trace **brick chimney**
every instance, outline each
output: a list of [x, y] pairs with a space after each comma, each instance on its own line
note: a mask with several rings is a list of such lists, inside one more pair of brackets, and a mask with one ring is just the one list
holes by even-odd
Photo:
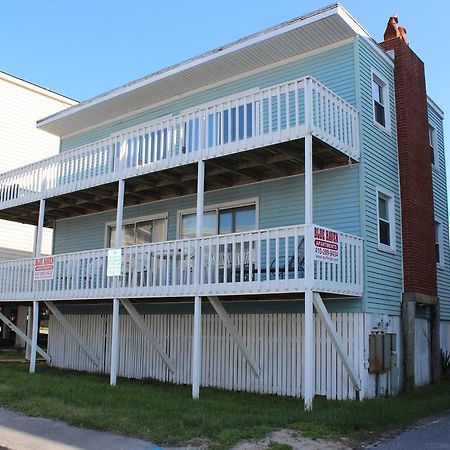
[[[424, 64], [409, 46], [406, 40], [406, 29], [397, 26], [398, 20], [396, 16], [392, 16], [389, 20], [381, 47], [386, 51], [394, 50], [394, 70], [400, 179], [402, 211], [404, 279], [404, 293], [413, 293], [433, 297], [437, 296], [436, 275], [435, 233], [432, 182], [432, 165], [429, 144], [427, 101], [425, 81]], [[428, 303], [426, 296], [423, 301]]]
[[[406, 38], [406, 28], [398, 26], [397, 16], [390, 16], [384, 36], [384, 41], [379, 45], [384, 51], [394, 51], [394, 72], [400, 181], [402, 217], [404, 282], [404, 292], [402, 302], [402, 321], [404, 348], [404, 374], [405, 388], [414, 386], [414, 329], [416, 304], [430, 304], [431, 327], [432, 367], [436, 365], [435, 359], [439, 357], [439, 338], [438, 334], [439, 324], [439, 308], [437, 302], [436, 258], [435, 247], [435, 232], [432, 181], [432, 166], [429, 137], [427, 102], [424, 65], [420, 58], [411, 50]], [[436, 370], [432, 368], [432, 379], [436, 380], [438, 376]]]

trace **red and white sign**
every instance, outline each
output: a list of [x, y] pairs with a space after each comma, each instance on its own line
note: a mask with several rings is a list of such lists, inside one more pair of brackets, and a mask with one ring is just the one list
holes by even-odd
[[338, 232], [321, 227], [314, 226], [314, 243], [313, 258], [314, 260], [330, 262], [339, 263], [339, 236]]
[[41, 257], [35, 258], [34, 269], [34, 281], [45, 280], [52, 280], [54, 277], [54, 256], [47, 256], [45, 257]]

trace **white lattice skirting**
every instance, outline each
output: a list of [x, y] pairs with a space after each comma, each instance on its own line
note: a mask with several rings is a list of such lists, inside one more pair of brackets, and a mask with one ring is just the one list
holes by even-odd
[[[231, 316], [261, 370], [259, 378], [254, 374], [231, 338], [217, 315], [205, 314], [202, 319], [202, 386], [211, 386], [232, 390], [295, 396], [302, 396], [303, 314], [236, 314]], [[159, 355], [144, 337], [130, 317], [125, 315], [121, 317], [119, 376], [131, 378], [150, 378], [180, 384], [191, 384], [192, 315], [144, 315], [143, 319], [176, 365], [175, 373], [170, 372]], [[52, 364], [57, 367], [90, 372], [109, 373], [110, 360], [111, 315], [66, 315], [67, 320], [77, 330], [100, 359], [101, 365], [98, 369], [52, 315], [49, 322], [49, 352], [52, 357]], [[367, 365], [368, 334], [380, 315], [359, 313], [335, 313], [331, 316], [362, 382], [363, 397], [373, 397], [375, 393], [375, 377], [368, 374]], [[315, 327], [316, 344], [315, 349], [316, 362], [315, 377], [316, 394], [325, 396], [330, 399], [351, 399], [355, 397], [355, 393], [345, 370], [320, 320], [316, 316]], [[416, 384], [426, 384], [429, 380], [429, 355], [427, 343], [428, 321], [424, 319], [416, 319]], [[441, 326], [443, 349], [450, 346], [450, 325], [443, 322]], [[398, 348], [400, 354], [400, 321], [398, 317], [391, 317], [391, 329], [398, 334]], [[382, 393], [387, 384], [387, 377], [380, 376], [379, 385]]]

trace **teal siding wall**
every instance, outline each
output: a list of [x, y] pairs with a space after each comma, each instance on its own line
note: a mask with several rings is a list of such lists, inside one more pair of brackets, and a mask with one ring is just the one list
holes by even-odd
[[438, 294], [440, 302], [441, 312], [441, 319], [446, 320], [450, 320], [450, 258], [449, 235], [449, 223], [447, 193], [445, 156], [443, 126], [443, 122], [439, 114], [430, 106], [428, 111], [429, 119], [429, 123], [436, 129], [438, 159], [438, 163], [433, 171], [433, 190], [435, 218], [442, 223], [443, 228], [444, 258], [444, 267], [437, 267]]
[[[205, 206], [209, 205], [257, 197], [259, 205], [259, 229], [299, 224], [304, 223], [304, 176], [295, 176], [287, 178], [251, 184], [234, 188], [229, 188], [205, 193]], [[320, 172], [314, 174], [314, 219], [316, 223], [360, 236], [359, 205], [359, 164]], [[57, 221], [54, 230], [54, 254], [103, 248], [105, 243], [106, 223], [115, 221], [115, 210], [91, 215]], [[196, 197], [192, 195], [125, 208], [124, 213], [125, 219], [168, 212], [168, 239], [175, 239], [177, 235], [178, 210], [195, 207]], [[330, 311], [361, 312], [361, 299], [354, 299], [346, 301], [341, 300], [330, 306]]]
[[[356, 81], [358, 96], [358, 108], [360, 112], [361, 134], [361, 162], [360, 167], [361, 203], [361, 226], [362, 234], [365, 239], [365, 291], [364, 302], [366, 311], [395, 314], [399, 314], [401, 297], [403, 286], [402, 263], [401, 228], [399, 185], [394, 93], [393, 76], [393, 68], [383, 59], [362, 39], [357, 39], [355, 46]], [[386, 189], [394, 194], [395, 204], [396, 239], [396, 248], [395, 255], [378, 250], [378, 235], [376, 197], [377, 186]], [[371, 82], [373, 68], [387, 79], [389, 83], [389, 99], [391, 127], [389, 134], [375, 125], [373, 121], [372, 97]]]
[[[205, 193], [205, 206], [215, 204], [257, 197], [259, 204], [259, 228], [263, 229], [304, 223], [304, 176], [297, 176], [288, 178], [257, 183]], [[354, 234], [360, 235], [359, 216], [359, 192], [358, 188], [359, 166], [355, 164], [351, 167], [344, 167], [314, 174], [314, 222]], [[115, 210], [68, 219], [57, 220], [54, 231], [54, 254], [103, 248], [105, 243], [106, 224], [115, 220]], [[163, 213], [168, 213], [168, 240], [177, 238], [177, 218], [179, 209], [195, 208], [196, 196], [192, 195], [125, 208], [124, 219]]]
[[258, 87], [262, 88], [310, 75], [328, 87], [354, 105], [356, 101], [354, 79], [353, 43], [347, 43], [341, 46], [280, 66], [203, 91], [143, 112], [139, 112], [133, 115], [83, 133], [63, 139], [61, 143], [61, 152], [108, 137], [111, 133], [170, 114], [176, 114], [186, 109], [246, 90]]
[[[353, 42], [346, 42], [340, 46], [296, 60], [280, 66], [223, 84], [134, 115], [80, 134], [64, 139], [61, 144], [61, 151], [65, 151], [106, 137], [119, 130], [169, 114], [175, 114], [183, 110], [255, 87], [265, 87], [295, 79], [309, 74], [355, 106], [357, 101], [355, 85], [355, 47]], [[205, 205], [257, 197], [259, 202], [259, 228], [267, 228], [286, 225], [300, 224], [304, 222], [304, 176], [297, 176], [283, 179], [264, 182], [206, 193], [205, 198]], [[357, 235], [361, 235], [360, 206], [361, 197], [359, 185], [361, 179], [360, 166], [355, 165], [322, 172], [314, 174], [314, 222]], [[111, 211], [87, 216], [57, 221], [54, 233], [54, 253], [62, 253], [92, 249], [103, 248], [105, 243], [106, 223], [115, 221], [115, 211]], [[124, 218], [130, 218], [168, 212], [169, 221], [168, 238], [175, 239], [177, 234], [177, 211], [195, 206], [195, 196], [183, 197], [126, 208]], [[330, 309], [354, 312], [361, 311], [361, 299], [341, 301]]]

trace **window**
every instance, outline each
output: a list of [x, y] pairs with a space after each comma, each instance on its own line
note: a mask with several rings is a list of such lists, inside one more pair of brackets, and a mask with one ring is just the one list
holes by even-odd
[[436, 259], [437, 267], [441, 267], [440, 268], [444, 267], [443, 241], [443, 237], [442, 224], [440, 221], [435, 220], [435, 241]]
[[438, 158], [437, 157], [436, 133], [436, 132], [435, 128], [431, 125], [430, 124], [428, 128], [429, 132], [429, 144], [431, 157], [432, 165], [433, 167], [437, 167]]
[[[226, 234], [240, 232], [250, 231], [257, 228], [256, 210], [256, 203], [251, 203], [240, 206], [224, 205], [216, 207], [210, 207], [205, 209], [203, 219], [203, 235], [208, 236], [220, 234]], [[180, 234], [181, 238], [194, 238], [196, 235], [196, 213], [185, 212], [187, 213], [181, 213], [180, 228]]]
[[[122, 246], [126, 246], [143, 244], [155, 242], [159, 242], [167, 240], [167, 216], [147, 218], [129, 220], [125, 221], [123, 225]], [[107, 244], [109, 248], [115, 246], [116, 227], [115, 225], [107, 225]]]
[[395, 221], [394, 196], [387, 191], [379, 189], [377, 191], [377, 208], [378, 230], [378, 248], [383, 251], [394, 252], [396, 247], [395, 242]]
[[380, 126], [388, 131], [390, 129], [389, 116], [389, 98], [388, 83], [386, 79], [379, 74], [372, 73], [372, 89], [373, 111], [373, 115], [374, 123]]

